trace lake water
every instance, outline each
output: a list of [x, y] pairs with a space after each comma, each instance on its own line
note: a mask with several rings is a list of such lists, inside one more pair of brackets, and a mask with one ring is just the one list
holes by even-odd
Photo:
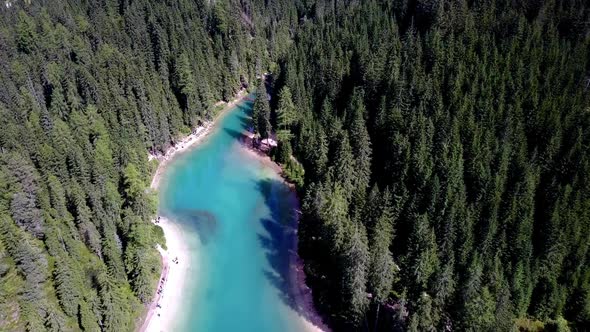
[[222, 117], [213, 133], [198, 147], [176, 159], [166, 172], [160, 189], [160, 213], [178, 224], [191, 249], [191, 264], [195, 265], [193, 275], [188, 275], [181, 306], [182, 310], [177, 315], [175, 331], [302, 331], [308, 329], [310, 313], [300, 301], [301, 293], [305, 293], [294, 279], [296, 265], [296, 219], [297, 199], [276, 173], [240, 146], [241, 133], [248, 124], [252, 103], [245, 100]]

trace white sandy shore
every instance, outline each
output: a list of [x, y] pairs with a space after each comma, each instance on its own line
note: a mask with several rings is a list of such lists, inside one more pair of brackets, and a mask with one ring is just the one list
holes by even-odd
[[186, 246], [186, 242], [182, 237], [182, 231], [175, 223], [161, 216], [158, 225], [162, 227], [166, 240], [167, 251], [158, 246], [158, 249], [162, 255], [163, 265], [163, 270], [158, 287], [158, 291], [149, 307], [147, 315], [143, 325], [139, 331], [152, 332], [173, 331], [179, 307], [182, 302], [182, 294], [184, 285], [189, 268], [190, 256], [190, 248]]

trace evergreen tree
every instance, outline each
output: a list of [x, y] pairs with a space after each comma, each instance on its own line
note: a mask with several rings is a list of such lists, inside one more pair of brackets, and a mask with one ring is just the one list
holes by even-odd
[[270, 108], [269, 104], [265, 84], [262, 80], [256, 92], [256, 98], [253, 107], [253, 115], [254, 129], [260, 134], [262, 138], [268, 138], [271, 130], [270, 121]]
[[296, 120], [296, 114], [295, 105], [293, 104], [291, 92], [288, 87], [283, 87], [279, 93], [279, 97], [278, 106], [276, 111], [277, 115], [277, 137], [279, 141], [287, 142], [290, 140], [291, 136], [290, 126], [293, 125]]
[[[393, 215], [391, 205], [391, 199], [387, 191], [383, 199], [383, 210], [377, 220], [372, 230], [370, 240], [370, 261], [368, 277], [368, 288], [371, 292], [377, 306], [376, 309], [374, 327], [377, 328], [379, 312], [381, 303], [387, 300], [392, 290], [394, 281], [399, 268], [395, 263], [389, 248], [392, 242], [393, 238], [392, 230], [394, 225]], [[377, 200], [377, 197], [372, 198]]]
[[348, 225], [349, 230], [342, 249], [342, 256], [343, 286], [342, 293], [344, 302], [343, 306], [348, 317], [348, 321], [357, 328], [359, 328], [364, 319], [368, 304], [367, 294], [365, 289], [367, 281], [367, 272], [369, 261], [369, 254], [367, 246], [367, 242], [366, 233], [363, 226], [358, 224]]
[[334, 330], [451, 330], [524, 330], [536, 320], [547, 329], [585, 329], [590, 321], [589, 192], [588, 44], [588, 4], [582, 1], [552, 2], [385, 1], [341, 2], [183, 2], [179, 5], [143, 0], [95, 3], [60, 1], [52, 7], [43, 2], [7, 2], [0, 13], [0, 265], [0, 310], [8, 319], [0, 319], [0, 330], [56, 330], [115, 331], [132, 330], [140, 303], [149, 301], [159, 275], [158, 239], [149, 223], [155, 212], [155, 198], [145, 182], [153, 169], [144, 153], [162, 151], [210, 115], [213, 102], [226, 99], [264, 72], [271, 72], [258, 89], [253, 118], [255, 129], [265, 139], [275, 129], [280, 144], [276, 156], [303, 199], [298, 235], [299, 249], [317, 308]]
[[371, 162], [372, 152], [370, 138], [365, 123], [364, 115], [365, 113], [365, 108], [362, 99], [362, 92], [356, 92], [356, 89], [353, 97], [351, 115], [352, 119], [350, 126], [350, 132], [349, 136], [353, 155], [355, 156], [354, 165], [356, 175], [354, 180], [355, 194], [357, 201], [355, 204], [360, 205], [358, 199], [364, 197], [370, 183], [371, 169]]

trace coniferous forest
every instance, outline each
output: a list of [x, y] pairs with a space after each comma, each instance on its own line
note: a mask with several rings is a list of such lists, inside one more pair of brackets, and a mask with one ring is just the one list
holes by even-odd
[[[590, 331], [590, 4], [577, 0], [368, 0], [364, 1], [290, 0], [169, 0], [33, 1], [5, 0], [0, 11], [0, 331], [131, 331], [138, 325], [144, 305], [153, 297], [162, 266], [155, 245], [164, 243], [161, 229], [150, 223], [157, 209], [156, 195], [148, 187], [156, 162], [148, 162], [147, 153], [162, 151], [215, 113], [215, 101], [230, 100], [241, 87], [257, 88], [259, 97], [254, 105], [254, 126], [263, 138], [275, 133], [279, 143], [273, 154], [300, 195], [299, 251], [316, 307], [329, 326], [336, 331]], [[269, 103], [258, 77], [268, 72]]]

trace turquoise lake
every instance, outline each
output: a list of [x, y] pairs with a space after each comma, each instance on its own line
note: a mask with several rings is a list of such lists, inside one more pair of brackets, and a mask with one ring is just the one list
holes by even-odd
[[160, 191], [160, 213], [170, 219], [178, 225], [190, 247], [191, 264], [198, 264], [197, 275], [188, 275], [181, 310], [177, 315], [175, 331], [300, 331], [309, 330], [309, 322], [314, 320], [310, 311], [300, 300], [303, 291], [294, 276], [298, 260], [296, 253], [296, 214], [298, 203], [296, 196], [281, 179], [278, 174], [241, 146], [241, 134], [248, 124], [252, 106], [251, 101], [243, 101], [220, 118], [213, 132], [197, 147], [174, 160], [164, 175]]

